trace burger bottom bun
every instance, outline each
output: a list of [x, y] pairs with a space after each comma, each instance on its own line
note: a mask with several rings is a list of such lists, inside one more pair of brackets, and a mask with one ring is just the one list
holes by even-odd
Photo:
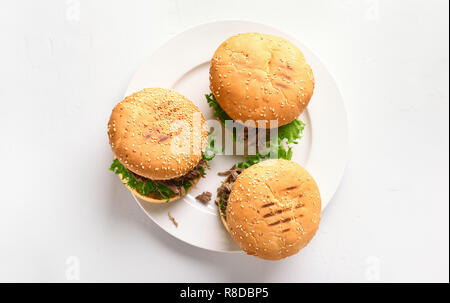
[[[130, 187], [126, 184], [124, 183], [125, 187], [136, 197], [144, 201], [152, 203], [167, 203], [175, 201], [183, 197], [197, 184], [201, 177], [197, 177], [199, 178], [194, 179], [194, 184], [188, 189], [184, 195], [177, 195], [173, 197], [172, 196], [169, 200], [165, 199], [162, 199], [156, 195], [152, 195], [144, 196], [140, 194], [134, 189]], [[124, 181], [121, 174], [118, 174], [118, 176], [122, 182]]]
[[218, 208], [219, 215], [220, 219], [228, 233], [230, 233], [230, 231], [228, 227], [228, 225], [226, 221], [226, 217], [222, 214], [220, 208]]

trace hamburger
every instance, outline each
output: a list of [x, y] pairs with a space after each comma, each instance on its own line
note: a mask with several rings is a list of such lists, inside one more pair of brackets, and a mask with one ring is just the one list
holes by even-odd
[[182, 95], [172, 90], [159, 88], [146, 88], [127, 97], [115, 106], [111, 114], [108, 124], [108, 136], [114, 159], [110, 169], [120, 177], [126, 188], [139, 198], [148, 202], [159, 203], [173, 201], [183, 197], [205, 174], [205, 170], [211, 157], [205, 155], [208, 136], [205, 119], [199, 110], [192, 102]]
[[[301, 138], [305, 124], [298, 118], [308, 105], [313, 94], [315, 82], [311, 68], [306, 61], [302, 53], [294, 44], [283, 38], [260, 33], [242, 33], [229, 38], [218, 47], [211, 60], [210, 67], [210, 89], [212, 93], [206, 96], [209, 106], [213, 108], [215, 117], [225, 125], [226, 120], [233, 120], [241, 124], [243, 128], [256, 127], [258, 131], [266, 131], [266, 136], [270, 135], [270, 129], [278, 131], [278, 140], [269, 143], [269, 152], [264, 154], [258, 150], [256, 155], [245, 156], [246, 161], [239, 163], [239, 167], [246, 168], [262, 160], [270, 158], [275, 150], [278, 158], [290, 160], [292, 156], [292, 145], [298, 143]], [[244, 134], [244, 142], [249, 140]], [[237, 137], [233, 132], [235, 142]], [[269, 122], [276, 120], [276, 124]]]
[[[260, 120], [278, 120], [278, 127], [291, 123], [302, 113], [307, 106], [313, 94], [314, 86], [314, 78], [311, 68], [307, 63], [301, 51], [293, 44], [284, 38], [258, 33], [244, 33], [230, 37], [220, 45], [213, 55], [210, 66], [210, 89], [218, 105], [231, 119], [245, 123], [250, 121], [256, 124]], [[272, 128], [268, 122], [264, 127]]]
[[295, 254], [309, 243], [317, 231], [321, 216], [321, 199], [318, 187], [311, 175], [301, 166], [295, 162], [279, 159], [271, 159], [256, 164], [247, 169], [233, 168], [226, 172], [228, 176], [218, 190], [219, 208], [220, 217], [225, 227], [235, 241], [247, 254], [268, 260], [278, 260]]

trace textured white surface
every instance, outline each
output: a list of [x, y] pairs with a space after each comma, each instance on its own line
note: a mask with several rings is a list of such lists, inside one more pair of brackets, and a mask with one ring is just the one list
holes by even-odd
[[[324, 1], [227, 1], [225, 6], [223, 1], [30, 1], [3, 1], [0, 5], [0, 44], [2, 48], [0, 60], [0, 120], [2, 164], [0, 210], [0, 281], [112, 281], [177, 281], [181, 282], [260, 281], [274, 282], [367, 281], [448, 281], [449, 277], [448, 97], [448, 1]], [[132, 74], [152, 51], [173, 35], [189, 26], [217, 19], [250, 19], [270, 24], [295, 36], [319, 56], [337, 81], [346, 104], [349, 122], [350, 156], [343, 183], [325, 212], [319, 233], [309, 246], [298, 255], [276, 263], [267, 262], [243, 255], [214, 253], [192, 247], [169, 236], [146, 217], [116, 177], [107, 171], [111, 156], [106, 135], [106, 125], [112, 106], [121, 99]], [[275, 3], [284, 9], [274, 9]]]

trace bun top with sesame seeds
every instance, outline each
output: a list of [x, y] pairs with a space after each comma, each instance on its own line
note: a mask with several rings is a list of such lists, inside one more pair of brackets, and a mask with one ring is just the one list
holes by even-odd
[[108, 128], [109, 143], [116, 158], [129, 170], [138, 175], [154, 180], [166, 180], [183, 176], [194, 168], [202, 158], [206, 145], [208, 133], [205, 120], [199, 109], [189, 100], [182, 95], [172, 90], [159, 88], [146, 88], [127, 97], [115, 106], [110, 117]]
[[246, 253], [266, 260], [277, 260], [293, 255], [308, 244], [315, 234], [318, 228], [321, 216], [321, 200], [318, 187], [311, 175], [300, 165], [292, 161], [277, 159], [272, 159], [261, 162], [252, 166], [241, 173], [235, 182], [228, 200], [226, 211], [226, 224], [231, 235]]
[[[210, 70], [210, 88], [221, 107], [233, 120], [237, 120], [251, 126], [247, 121], [269, 120], [278, 120], [278, 127], [287, 124], [294, 120], [304, 111], [312, 96], [314, 88], [314, 79], [313, 74], [302, 53], [294, 44], [282, 38], [259, 33], [243, 33], [231, 37], [221, 44], [216, 51], [211, 61]], [[265, 127], [271, 127], [268, 122]]]

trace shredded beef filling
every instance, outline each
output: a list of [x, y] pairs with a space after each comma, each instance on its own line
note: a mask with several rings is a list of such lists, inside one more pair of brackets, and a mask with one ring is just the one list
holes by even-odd
[[170, 213], [171, 212], [168, 212], [168, 216], [171, 221], [173, 222], [176, 227], [178, 227], [178, 223], [175, 219]]
[[203, 192], [203, 193], [197, 196], [196, 195], [196, 199], [205, 204], [209, 202], [211, 200], [212, 194], [211, 192]]
[[[205, 159], [201, 159], [199, 164], [186, 174], [180, 177], [168, 180], [151, 180], [156, 184], [160, 184], [165, 186], [171, 190], [173, 196], [181, 196], [185, 195], [186, 191], [184, 186], [187, 182], [191, 186], [195, 184], [195, 180], [200, 177], [204, 176], [206, 168], [208, 167], [208, 163]], [[142, 176], [136, 174], [130, 171], [136, 179], [140, 181], [147, 182], [148, 179]]]
[[228, 171], [218, 173], [219, 176], [227, 176], [227, 178], [223, 181], [221, 185], [217, 190], [217, 196], [218, 200], [216, 202], [221, 212], [221, 214], [225, 216], [226, 212], [226, 208], [230, 193], [233, 185], [239, 175], [244, 169], [238, 168], [237, 168], [235, 164], [231, 169], [227, 170]]

